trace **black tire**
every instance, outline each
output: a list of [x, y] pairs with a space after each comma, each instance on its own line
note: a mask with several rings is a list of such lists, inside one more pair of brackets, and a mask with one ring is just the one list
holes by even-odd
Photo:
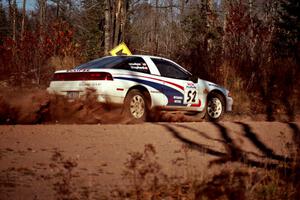
[[217, 93], [210, 93], [207, 98], [206, 111], [205, 117], [207, 121], [210, 121], [214, 122], [218, 121], [223, 117], [225, 109], [225, 101], [222, 95], [221, 95]]
[[138, 90], [137, 89], [133, 89], [129, 91], [125, 99], [123, 110], [123, 114], [133, 122], [144, 122], [146, 119], [147, 114], [148, 110], [148, 103], [146, 98], [145, 95]]

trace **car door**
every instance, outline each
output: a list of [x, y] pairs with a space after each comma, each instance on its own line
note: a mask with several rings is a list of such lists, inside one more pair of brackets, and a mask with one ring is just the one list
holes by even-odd
[[159, 58], [152, 58], [152, 60], [156, 66], [160, 74], [164, 81], [164, 85], [163, 92], [168, 98], [168, 102], [167, 106], [174, 106], [189, 107], [194, 106], [199, 104], [199, 96], [198, 91], [197, 84], [189, 80], [191, 75], [185, 70], [180, 67], [176, 64], [168, 60]]

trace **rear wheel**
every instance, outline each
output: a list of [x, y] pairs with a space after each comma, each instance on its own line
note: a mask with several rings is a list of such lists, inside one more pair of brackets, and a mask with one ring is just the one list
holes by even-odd
[[147, 108], [147, 102], [145, 97], [144, 94], [139, 91], [139, 90], [134, 89], [130, 91], [129, 92], [125, 99], [124, 107], [123, 112], [124, 110], [125, 115], [136, 122], [142, 122], [146, 120]]
[[217, 121], [221, 119], [224, 113], [225, 109], [225, 103], [224, 99], [220, 94], [216, 93], [212, 93], [208, 95], [206, 110], [206, 119], [210, 121]]

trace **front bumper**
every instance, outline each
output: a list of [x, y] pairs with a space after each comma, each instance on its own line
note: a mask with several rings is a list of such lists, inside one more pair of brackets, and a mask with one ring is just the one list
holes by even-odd
[[231, 112], [232, 110], [233, 103], [233, 99], [230, 97], [226, 97], [226, 110], [227, 112]]

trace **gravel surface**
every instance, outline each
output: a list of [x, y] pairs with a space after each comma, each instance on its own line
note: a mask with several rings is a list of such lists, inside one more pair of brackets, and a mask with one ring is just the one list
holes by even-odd
[[10, 125], [0, 126], [0, 199], [56, 199], [60, 192], [65, 192], [60, 186], [67, 185], [72, 192], [76, 191], [77, 197], [91, 199], [100, 199], [109, 196], [111, 189], [130, 186], [131, 182], [122, 175], [127, 169], [125, 163], [131, 158], [129, 153], [136, 152], [143, 152], [145, 145], [150, 144], [154, 146], [156, 152], [155, 159], [161, 166], [163, 172], [169, 176], [188, 178], [192, 176], [206, 176], [214, 173], [225, 165], [239, 164], [260, 167], [276, 166], [280, 161], [288, 160], [291, 156], [291, 147], [293, 147], [293, 138], [300, 126], [300, 123], [258, 122], [232, 122], [210, 123], [206, 122], [180, 123], [149, 123], [130, 125], [123, 125], [119, 124], [109, 125]]

